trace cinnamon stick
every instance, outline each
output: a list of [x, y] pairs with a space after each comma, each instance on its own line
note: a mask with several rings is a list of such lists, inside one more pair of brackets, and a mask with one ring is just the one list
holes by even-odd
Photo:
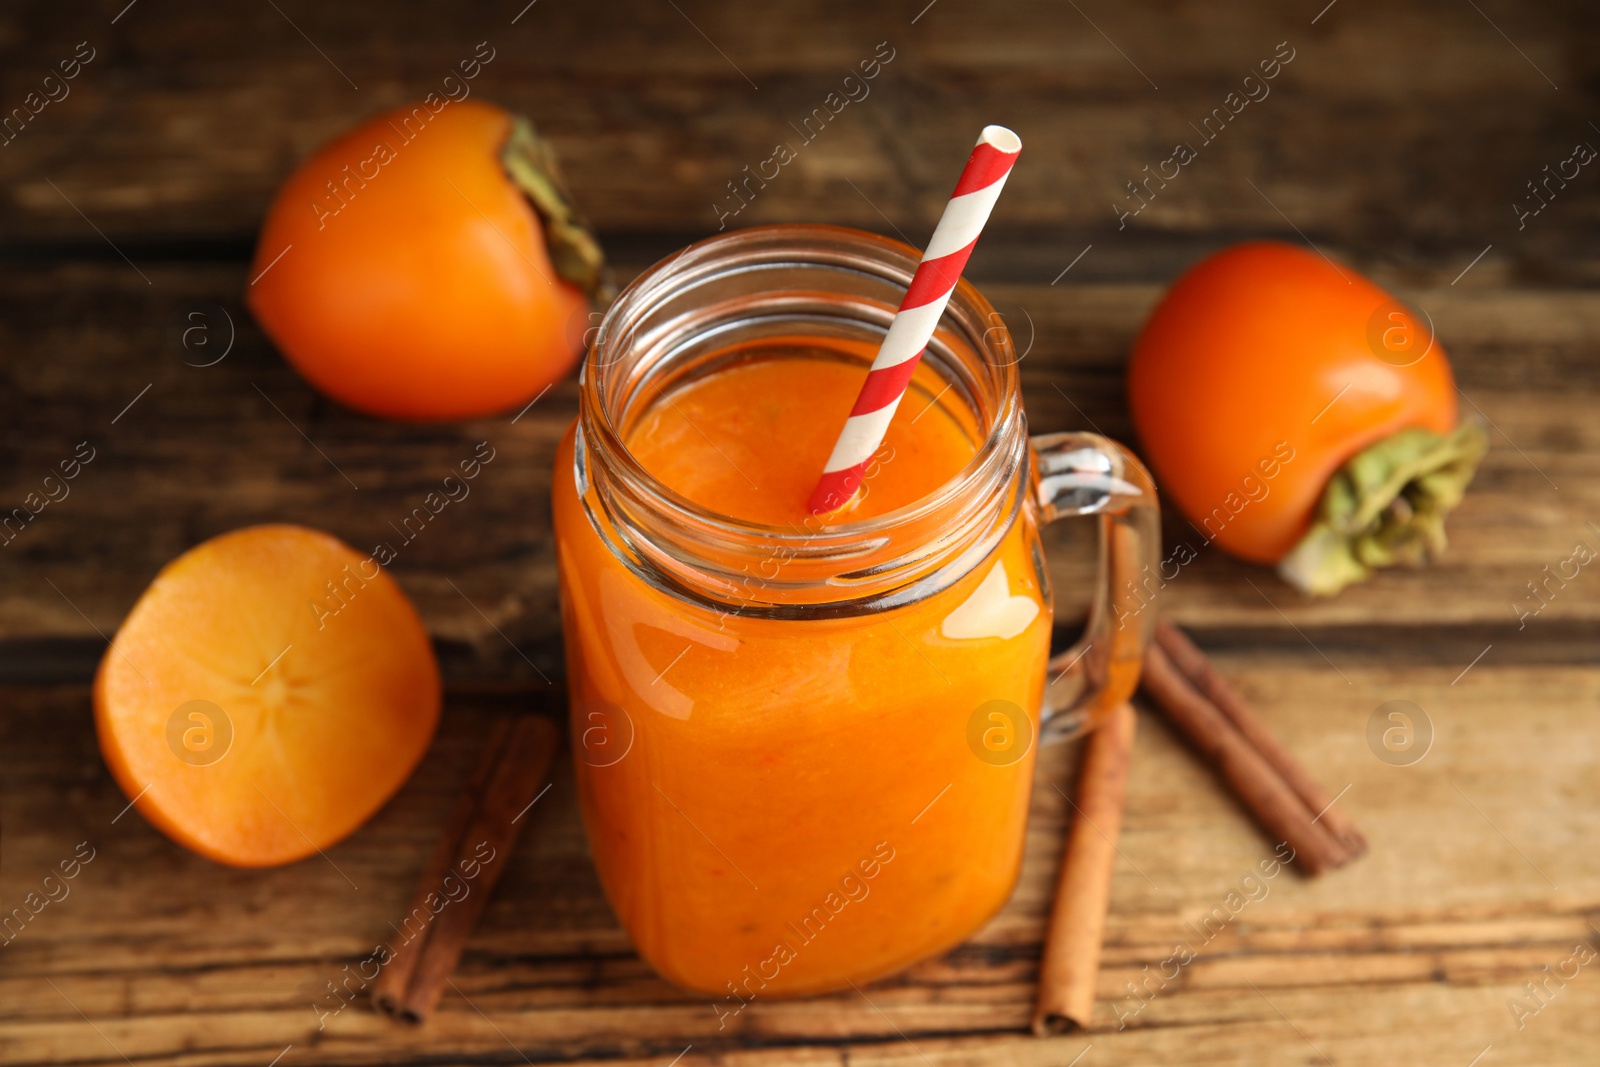
[[1121, 825], [1129, 763], [1137, 721], [1133, 709], [1126, 703], [1115, 708], [1106, 722], [1088, 737], [1081, 767], [1074, 817], [1060, 868], [1043, 955], [1033, 1027], [1038, 1036], [1063, 1033], [1074, 1027], [1087, 1027], [1091, 1021], [1117, 840]]
[[409, 1022], [422, 1022], [434, 1009], [507, 864], [508, 856], [526, 819], [526, 813], [546, 783], [561, 732], [556, 721], [543, 715], [532, 714], [494, 724], [479, 766], [458, 804], [418, 887], [413, 907], [432, 917], [419, 943], [392, 959], [381, 974], [374, 997], [379, 1008], [391, 1016]]
[[[455, 803], [441, 838], [421, 876], [406, 915], [430, 915], [429, 900], [444, 892], [443, 881], [455, 864], [462, 840], [478, 807], [489, 778], [503, 753], [512, 724], [509, 716], [500, 716], [491, 723], [485, 746], [465, 787]], [[401, 947], [386, 961], [373, 986], [373, 1002], [384, 1013], [393, 1016], [398, 1014], [426, 941], [422, 938]]]
[[1349, 816], [1332, 806], [1335, 799], [1291, 754], [1188, 636], [1172, 623], [1160, 618], [1156, 624], [1156, 642], [1195, 687], [1225, 714], [1310, 810], [1345, 848], [1353, 859], [1365, 854], [1369, 844]]
[[1352, 858], [1351, 853], [1320, 821], [1313, 822], [1314, 814], [1230, 719], [1198, 691], [1177, 667], [1160, 644], [1153, 644], [1145, 656], [1142, 685], [1171, 721], [1208, 760], [1264, 829], [1293, 848], [1296, 860], [1308, 874], [1317, 875], [1343, 865]]

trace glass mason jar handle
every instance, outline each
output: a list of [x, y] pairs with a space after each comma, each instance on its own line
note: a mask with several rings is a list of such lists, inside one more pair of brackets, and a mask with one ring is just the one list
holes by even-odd
[[1043, 521], [1050, 522], [1065, 516], [1100, 516], [1100, 585], [1093, 598], [1084, 635], [1074, 646], [1049, 660], [1041, 736], [1044, 741], [1065, 740], [1099, 726], [1114, 708], [1132, 696], [1155, 621], [1154, 606], [1140, 595], [1145, 577], [1154, 575], [1158, 567], [1160, 538], [1158, 501], [1151, 476], [1135, 455], [1117, 443], [1096, 433], [1078, 432], [1032, 436], [1035, 498]]

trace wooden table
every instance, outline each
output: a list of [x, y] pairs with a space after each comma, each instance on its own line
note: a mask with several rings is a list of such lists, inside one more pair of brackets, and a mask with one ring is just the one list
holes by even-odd
[[[1593, 1064], [1600, 1021], [1600, 968], [1591, 964], [1518, 1021], [1507, 1004], [1584, 945], [1600, 943], [1599, 577], [1585, 570], [1520, 628], [1514, 604], [1579, 542], [1600, 547], [1599, 176], [1585, 171], [1521, 228], [1511, 204], [1580, 140], [1600, 145], [1600, 31], [1585, 4], [1431, 3], [1158, 4], [792, 3], [778, 9], [697, 1], [348, 5], [107, 0], [85, 9], [21, 2], [0, 16], [0, 102], [10, 109], [83, 40], [95, 53], [70, 86], [0, 151], [0, 344], [6, 385], [0, 503], [12, 507], [83, 440], [96, 452], [71, 491], [0, 551], [0, 899], [8, 910], [83, 841], [95, 858], [0, 954], [0, 1063], [210, 1064], [619, 1062], [701, 1064], [1236, 1063]], [[475, 91], [529, 114], [552, 139], [624, 277], [714, 226], [727, 181], [762, 159], [882, 41], [895, 51], [865, 100], [849, 105], [735, 221], [843, 222], [924, 241], [974, 131], [987, 120], [1015, 125], [1029, 147], [970, 271], [1033, 346], [1022, 367], [1032, 424], [1131, 435], [1120, 388], [1127, 345], [1164, 285], [1199, 254], [1250, 235], [1316, 243], [1428, 309], [1455, 362], [1467, 406], [1492, 421], [1494, 443], [1436, 567], [1387, 575], [1328, 602], [1303, 602], [1267, 572], [1203, 552], [1163, 597], [1372, 838], [1370, 857], [1317, 883], [1281, 875], [1148, 1004], [1128, 994], [1271, 848], [1161, 722], [1142, 715], [1094, 1029], [1048, 1042], [1025, 1035], [1074, 750], [1043, 752], [1025, 867], [1011, 904], [967, 945], [860, 993], [753, 1006], [722, 1032], [711, 1006], [660, 981], [633, 954], [597, 888], [564, 764], [433, 1022], [404, 1030], [357, 1006], [319, 1024], [311, 1002], [399, 916], [492, 711], [560, 700], [532, 669], [559, 674], [559, 644], [547, 494], [552, 447], [576, 406], [568, 381], [522, 417], [425, 427], [377, 423], [324, 402], [287, 368], [240, 306], [253, 235], [275, 185], [310, 148], [357, 118], [429, 91], [483, 39], [496, 50]], [[439, 739], [410, 784], [369, 825], [319, 859], [264, 873], [225, 870], [182, 851], [129, 812], [96, 752], [87, 682], [109, 635], [161, 563], [207, 536], [261, 520], [307, 522], [365, 546], [479, 439], [500, 451], [470, 500], [393, 566], [437, 639], [450, 687]], [[1271, 87], [1138, 215], [1118, 227], [1125, 183], [1169, 153], [1281, 41], [1295, 55]], [[1368, 717], [1395, 698], [1424, 708], [1434, 739], [1420, 763], [1393, 767], [1367, 746]], [[238, 335], [226, 360], [198, 368], [170, 338], [174, 316], [194, 299], [227, 308]], [[1052, 546], [1065, 617], [1086, 562], [1080, 530]]]

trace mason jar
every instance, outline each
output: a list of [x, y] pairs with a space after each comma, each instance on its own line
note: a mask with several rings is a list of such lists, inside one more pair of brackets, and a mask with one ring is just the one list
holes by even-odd
[[[730, 353], [776, 359], [808, 348], [866, 371], [919, 261], [915, 249], [872, 234], [837, 227], [785, 225], [730, 232], [690, 246], [644, 273], [610, 306], [582, 366], [580, 413], [557, 452], [553, 494], [573, 743], [581, 805], [594, 859], [607, 896], [641, 956], [670, 981], [711, 996], [723, 1017], [756, 998], [817, 992], [867, 982], [956, 945], [1006, 902], [1020, 869], [1035, 756], [1041, 740], [1089, 730], [1132, 694], [1154, 613], [1136, 610], [1134, 579], [1154, 564], [1159, 529], [1153, 485], [1139, 461], [1118, 444], [1090, 432], [1028, 437], [1013, 345], [1001, 319], [971, 283], [958, 284], [906, 396], [920, 411], [934, 406], [971, 434], [971, 462], [922, 498], [887, 513], [783, 526], [751, 523], [700, 505], [653, 476], [635, 455], [652, 409], [729, 366]], [[1101, 560], [1086, 627], [1078, 644], [1050, 660], [1053, 597], [1038, 528], [1067, 515], [1098, 517]]]

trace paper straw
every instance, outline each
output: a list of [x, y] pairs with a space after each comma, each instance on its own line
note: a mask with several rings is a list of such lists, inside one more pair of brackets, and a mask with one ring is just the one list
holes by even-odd
[[817, 516], [838, 510], [852, 499], [860, 487], [865, 469], [879, 445], [1020, 151], [1020, 138], [1008, 128], [991, 124], [983, 130], [933, 234], [809, 502], [809, 511]]

